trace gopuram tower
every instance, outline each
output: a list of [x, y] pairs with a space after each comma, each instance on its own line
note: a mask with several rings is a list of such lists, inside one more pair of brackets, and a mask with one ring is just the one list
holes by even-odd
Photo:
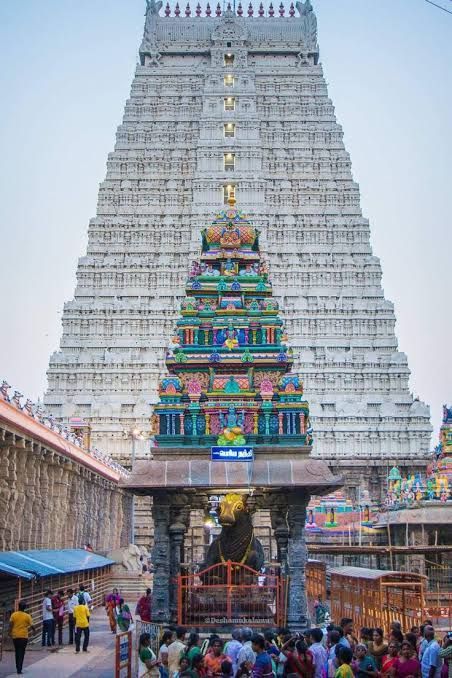
[[431, 431], [428, 408], [410, 395], [407, 357], [396, 348], [394, 305], [383, 296], [380, 261], [371, 251], [368, 221], [361, 214], [359, 192], [319, 61], [316, 18], [310, 0], [267, 10], [239, 5], [236, 10], [206, 7], [164, 8], [161, 2], [147, 0], [144, 36], [139, 52], [140, 59], [113, 152], [108, 156], [106, 180], [100, 185], [97, 214], [90, 222], [87, 254], [79, 260], [75, 297], [64, 306], [61, 349], [51, 356], [45, 403], [62, 421], [76, 415], [91, 423], [93, 444], [126, 463], [132, 452], [144, 453], [150, 441], [134, 443], [125, 431], [149, 431], [149, 404], [158, 403], [158, 377], [164, 373], [164, 348], [170, 340], [189, 267], [199, 248], [198, 233], [232, 193], [261, 231], [260, 247], [268, 262], [274, 290], [294, 352], [294, 368], [303, 374], [316, 443], [312, 455], [328, 461], [334, 470], [343, 475], [352, 498], [360, 487], [370, 489], [371, 497], [379, 499], [385, 491], [387, 471], [394, 464], [420, 470], [426, 465]]

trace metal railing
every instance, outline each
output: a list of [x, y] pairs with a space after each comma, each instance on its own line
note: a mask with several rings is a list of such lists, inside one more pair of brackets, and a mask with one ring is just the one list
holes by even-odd
[[179, 575], [177, 579], [178, 601], [178, 623], [182, 625], [202, 627], [217, 627], [240, 624], [262, 627], [282, 626], [285, 618], [285, 582], [276, 568], [263, 574], [245, 565], [229, 561], [209, 567], [197, 574]]

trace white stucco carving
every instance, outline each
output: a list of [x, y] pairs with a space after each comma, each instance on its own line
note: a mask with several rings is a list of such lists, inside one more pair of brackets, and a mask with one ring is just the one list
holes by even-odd
[[[165, 17], [157, 14], [161, 3], [148, 2], [145, 32], [137, 68], [113, 152], [108, 155], [106, 179], [100, 186], [97, 213], [90, 223], [87, 254], [79, 260], [75, 297], [64, 306], [61, 349], [50, 357], [46, 403], [56, 417], [82, 416], [92, 422], [94, 444], [124, 460], [131, 452], [131, 443], [123, 432], [133, 427], [149, 430], [150, 404], [157, 401], [156, 388], [190, 262], [200, 250], [199, 231], [223, 203], [223, 186], [235, 185], [239, 207], [251, 213], [261, 233], [261, 245], [269, 261], [271, 278], [280, 303], [314, 417], [315, 440], [314, 455], [331, 460], [364, 459], [422, 459], [428, 454], [431, 430], [428, 407], [412, 398], [408, 388], [409, 371], [405, 354], [398, 352], [393, 304], [383, 297], [380, 261], [371, 251], [368, 220], [361, 213], [359, 192], [318, 58], [315, 17], [310, 2], [298, 3], [299, 17]], [[224, 153], [235, 153], [235, 170], [224, 168]], [[225, 137], [224, 124], [235, 123], [235, 137]], [[143, 454], [149, 443], [137, 441], [136, 454]], [[224, 110], [227, 98], [234, 100], [234, 110]], [[233, 54], [233, 63], [225, 64], [225, 54]], [[233, 84], [226, 84], [225, 76], [233, 76]]]

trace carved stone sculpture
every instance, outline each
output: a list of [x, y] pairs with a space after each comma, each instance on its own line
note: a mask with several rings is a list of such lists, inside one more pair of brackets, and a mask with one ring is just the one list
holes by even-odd
[[221, 533], [210, 545], [203, 568], [230, 560], [239, 563], [247, 565], [255, 570], [260, 570], [264, 561], [264, 552], [261, 544], [254, 534], [251, 516], [247, 509], [245, 496], [237, 494], [227, 494], [220, 504], [220, 513], [219, 520], [222, 527]]

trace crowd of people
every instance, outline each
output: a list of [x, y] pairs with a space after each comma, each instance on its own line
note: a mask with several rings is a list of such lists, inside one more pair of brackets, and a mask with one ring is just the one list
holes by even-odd
[[42, 646], [53, 647], [56, 643], [56, 635], [58, 631], [58, 646], [63, 645], [63, 627], [65, 618], [67, 615], [68, 627], [68, 645], [75, 645], [76, 653], [80, 652], [81, 637], [83, 633], [83, 651], [87, 653], [89, 642], [89, 628], [90, 612], [92, 605], [92, 600], [91, 596], [84, 586], [80, 585], [77, 592], [70, 588], [66, 591], [60, 590], [55, 594], [50, 590], [46, 590], [42, 605]]
[[[77, 591], [71, 588], [66, 591], [60, 589], [54, 594], [52, 590], [46, 590], [42, 603], [42, 636], [41, 641], [43, 647], [52, 647], [56, 645], [56, 636], [59, 647], [63, 644], [63, 626], [66, 615], [68, 623], [68, 643], [75, 646], [75, 652], [79, 654], [81, 647], [81, 640], [83, 634], [83, 643], [82, 650], [88, 653], [89, 639], [89, 623], [92, 600], [90, 595], [81, 584]], [[35, 628], [32, 617], [27, 611], [27, 602], [22, 600], [18, 604], [18, 610], [12, 613], [9, 623], [9, 634], [13, 642], [15, 653], [16, 673], [22, 675], [23, 664], [30, 632], [35, 634]]]
[[[189, 633], [182, 627], [164, 630], [157, 657], [151, 649], [151, 636], [143, 632], [139, 639], [139, 678], [160, 674], [158, 678], [452, 678], [452, 631], [438, 640], [431, 622], [427, 620], [420, 626], [403, 633], [399, 622], [393, 622], [386, 635], [382, 628], [361, 628], [356, 636], [352, 618], [343, 618], [339, 625], [317, 626], [303, 633], [293, 634], [287, 629], [258, 633], [247, 627], [233, 629], [231, 638], [226, 641], [216, 633], [203, 640], [196, 631]], [[63, 644], [63, 624], [67, 617], [68, 643], [75, 646], [75, 652], [89, 652], [91, 597], [82, 584], [76, 592], [71, 587], [65, 592], [47, 590], [42, 602], [42, 646], [50, 647]], [[22, 674], [23, 663], [30, 631], [35, 632], [32, 617], [28, 613], [25, 601], [20, 601], [17, 611], [11, 615], [9, 629], [14, 644], [17, 674]], [[133, 630], [133, 615], [116, 588], [105, 598], [105, 608], [112, 633]], [[135, 613], [143, 622], [151, 622], [151, 590], [147, 589], [137, 602]]]
[[430, 621], [403, 634], [400, 623], [393, 622], [386, 636], [381, 628], [362, 628], [356, 638], [352, 619], [343, 618], [338, 626], [331, 624], [324, 629], [315, 627], [302, 634], [294, 634], [285, 629], [255, 633], [248, 627], [233, 629], [231, 638], [225, 642], [219, 635], [213, 634], [203, 642], [197, 632], [188, 633], [184, 628], [169, 629], [164, 632], [157, 657], [150, 648], [151, 638], [148, 633], [141, 634], [139, 653], [140, 664], [139, 677], [156, 675], [157, 668], [161, 678], [452, 678], [452, 632], [447, 633], [439, 642], [435, 638], [435, 631]]

